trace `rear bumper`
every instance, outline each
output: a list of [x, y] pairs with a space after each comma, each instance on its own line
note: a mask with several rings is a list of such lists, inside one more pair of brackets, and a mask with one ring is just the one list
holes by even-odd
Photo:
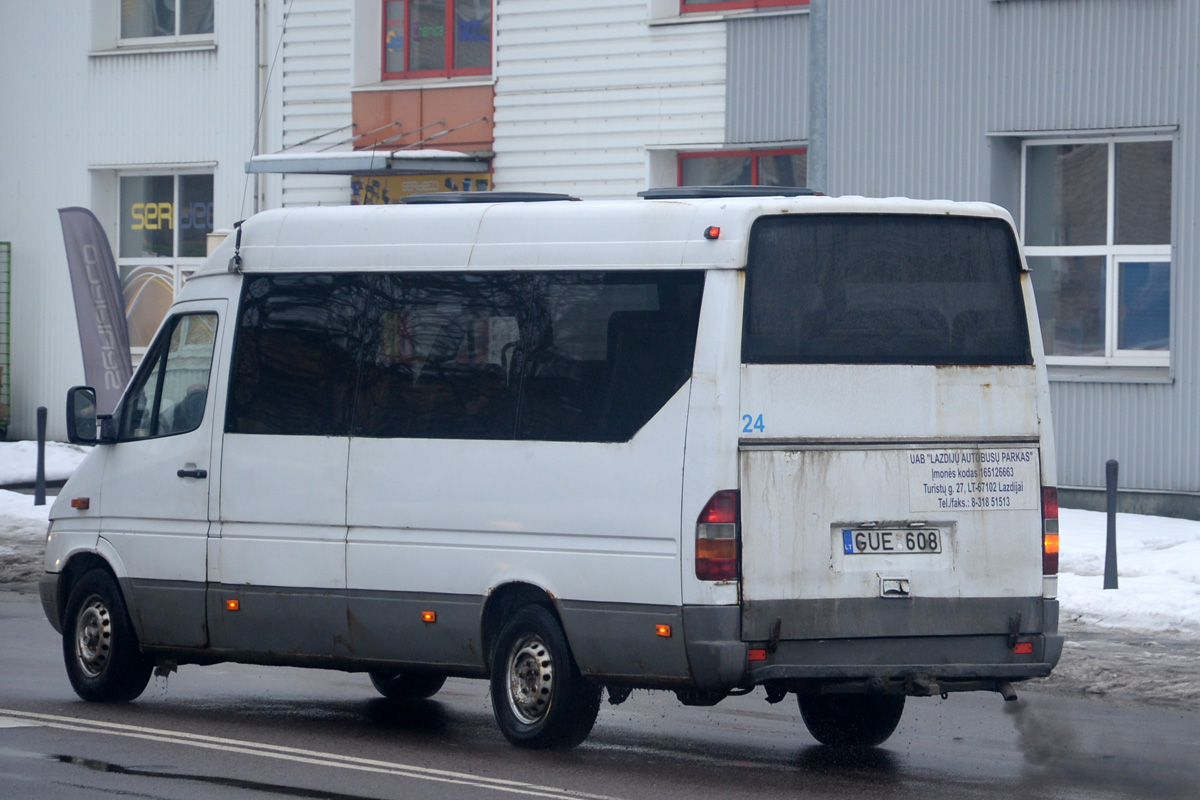
[[1061, 654], [1064, 639], [1056, 634], [1020, 635], [1019, 642], [1033, 644], [1033, 653], [1026, 655], [1015, 655], [1006, 636], [963, 636], [825, 640], [780, 642], [775, 652], [767, 654], [767, 662], [753, 662], [747, 672], [747, 683], [755, 685], [776, 681], [805, 680], [848, 681], [880, 679], [890, 681], [919, 677], [939, 681], [1005, 680], [1013, 681], [1049, 675]]
[[[966, 686], [974, 682], [1016, 681], [1048, 675], [1061, 657], [1064, 638], [1058, 634], [1058, 601], [1038, 598], [1019, 603], [1020, 614], [1006, 615], [985, 622], [979, 619], [973, 631], [963, 618], [956, 619], [952, 630], [916, 633], [905, 626], [883, 635], [855, 635], [854, 628], [838, 637], [825, 630], [814, 636], [796, 637], [797, 629], [782, 621], [778, 629], [793, 634], [774, 641], [745, 641], [743, 608], [732, 606], [683, 608], [688, 658], [692, 678], [698, 687], [712, 692], [769, 683], [816, 682], [888, 682], [960, 684]], [[750, 648], [765, 652], [765, 660], [748, 661]], [[1032, 652], [1019, 654], [1014, 649], [1015, 644], [1032, 645]], [[997, 620], [1008, 623], [997, 630]]]

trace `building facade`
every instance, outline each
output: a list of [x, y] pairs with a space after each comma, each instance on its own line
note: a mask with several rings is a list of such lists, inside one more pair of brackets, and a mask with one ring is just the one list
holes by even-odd
[[[1200, 229], [1197, 80], [1200, 75], [1200, 4], [1193, 0], [1147, 3], [1130, 0], [514, 0], [210, 0], [212, 28], [183, 0], [168, 42], [161, 22], [120, 16], [149, 3], [92, 0], [89, 25], [43, 33], [66, 3], [37, 4], [42, 19], [5, 8], [5, 76], [25, 102], [49, 90], [69, 99], [47, 131], [88, 130], [81, 149], [23, 135], [18, 117], [2, 133], [11, 152], [30, 155], [0, 165], [5, 185], [0, 207], [0, 239], [14, 241], [13, 433], [28, 437], [34, 405], [52, 405], [81, 376], [55, 207], [86, 204], [106, 221], [125, 276], [147, 276], [147, 290], [184, 279], [194, 261], [181, 214], [194, 226], [200, 203], [212, 203], [211, 227], [220, 230], [261, 207], [395, 201], [410, 193], [448, 189], [553, 191], [590, 199], [627, 197], [645, 188], [696, 183], [807, 185], [827, 193], [988, 200], [1008, 208], [1018, 222], [1031, 262], [1049, 357], [1060, 477], [1066, 502], [1093, 503], [1108, 459], [1119, 460], [1125, 507], [1200, 517]], [[131, 239], [134, 201], [173, 209], [173, 249], [147, 232]], [[7, 76], [28, 62], [44, 68], [19, 81]]]

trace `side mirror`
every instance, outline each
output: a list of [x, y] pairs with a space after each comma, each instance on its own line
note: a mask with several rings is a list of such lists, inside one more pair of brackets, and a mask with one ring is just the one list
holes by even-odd
[[66, 420], [68, 440], [73, 444], [92, 445], [110, 440], [106, 435], [104, 422], [111, 419], [111, 415], [98, 415], [95, 389], [87, 386], [78, 386], [69, 389], [67, 396]]

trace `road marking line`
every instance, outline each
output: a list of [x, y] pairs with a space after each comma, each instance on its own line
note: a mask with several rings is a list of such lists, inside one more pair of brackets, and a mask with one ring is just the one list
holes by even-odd
[[411, 765], [255, 742], [93, 720], [20, 711], [0, 708], [0, 722], [6, 721], [88, 733], [98, 733], [242, 754], [315, 765], [397, 776], [560, 800], [618, 800], [616, 798], [555, 787]]
[[3, 717], [0, 717], [0, 729], [7, 728], [35, 727], [39, 723]]

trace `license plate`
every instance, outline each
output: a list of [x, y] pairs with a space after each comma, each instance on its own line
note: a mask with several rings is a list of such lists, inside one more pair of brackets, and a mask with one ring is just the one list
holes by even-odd
[[842, 529], [844, 554], [848, 555], [867, 554], [914, 554], [941, 553], [944, 536], [944, 530], [937, 528], [921, 528], [917, 529], [902, 528], [898, 529]]

